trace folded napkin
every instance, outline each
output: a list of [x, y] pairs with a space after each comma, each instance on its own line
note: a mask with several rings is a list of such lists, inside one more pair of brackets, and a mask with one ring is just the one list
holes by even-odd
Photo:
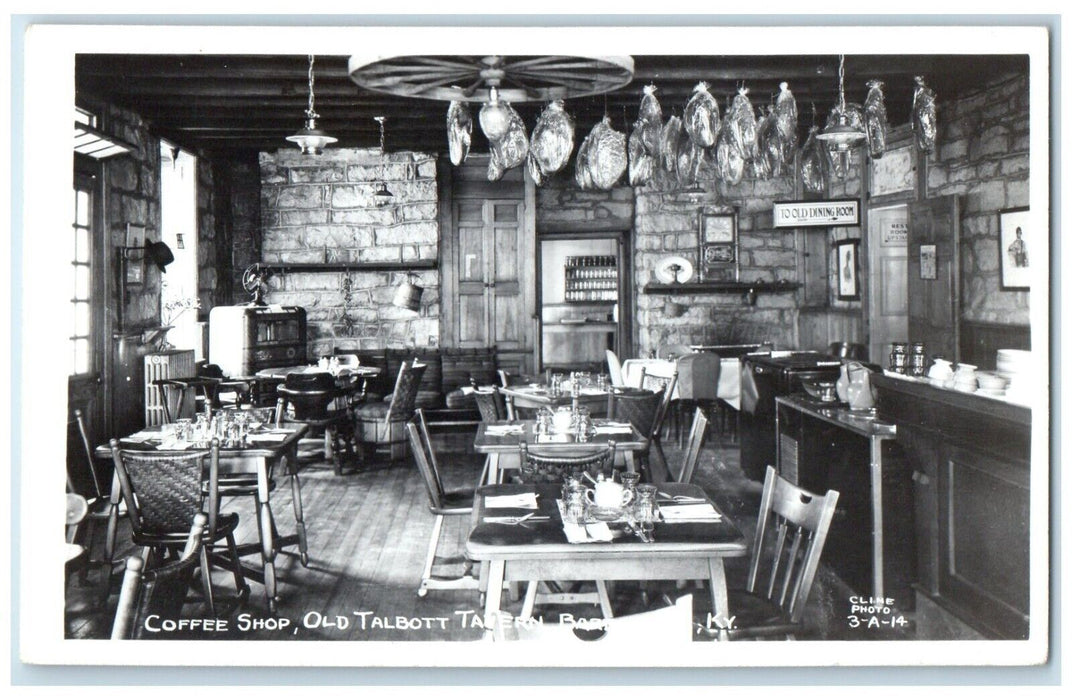
[[563, 523], [563, 529], [569, 542], [574, 543], [609, 542], [613, 540], [613, 535], [608, 525], [603, 522], [586, 524]]
[[721, 521], [721, 516], [710, 503], [697, 503], [666, 505], [659, 505], [659, 511], [664, 521], [669, 522], [680, 521]]
[[501, 435], [522, 434], [525, 428], [521, 425], [490, 425], [486, 427], [485, 434], [490, 435]]
[[537, 501], [535, 492], [529, 492], [513, 495], [491, 496], [485, 497], [485, 508], [491, 509], [496, 508], [510, 508], [533, 509], [537, 508]]
[[140, 431], [129, 436], [124, 439], [131, 441], [136, 441], [157, 440], [161, 438], [161, 433], [156, 431]]
[[261, 442], [276, 443], [285, 441], [289, 437], [289, 432], [271, 432], [267, 433], [263, 433], [249, 434], [247, 439], [251, 442]]
[[580, 389], [579, 393], [583, 395], [603, 395], [607, 393], [607, 391], [596, 388], [592, 388], [589, 387]]

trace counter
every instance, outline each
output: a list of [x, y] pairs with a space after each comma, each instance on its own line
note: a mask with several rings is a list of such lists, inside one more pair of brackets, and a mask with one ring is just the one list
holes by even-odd
[[1031, 410], [1026, 407], [1004, 401], [880, 375], [872, 375], [879, 415], [897, 425], [897, 441], [912, 468], [918, 591], [992, 639], [1025, 639], [1029, 631], [1029, 530]]

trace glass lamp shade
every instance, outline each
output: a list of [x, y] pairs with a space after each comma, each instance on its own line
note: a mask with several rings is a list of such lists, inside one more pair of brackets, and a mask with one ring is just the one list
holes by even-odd
[[817, 134], [816, 138], [834, 147], [839, 151], [847, 151], [866, 140], [866, 134], [850, 125], [848, 117], [843, 111], [837, 118], [837, 122]]
[[423, 288], [414, 284], [408, 279], [399, 285], [392, 301], [393, 306], [415, 312], [419, 312], [420, 308], [420, 302], [423, 292]]
[[503, 138], [509, 129], [511, 118], [509, 112], [499, 100], [497, 90], [492, 88], [490, 94], [491, 98], [489, 102], [483, 105], [479, 114], [480, 125], [486, 137], [491, 141], [497, 141]]
[[315, 119], [310, 118], [306, 120], [305, 126], [295, 134], [287, 137], [286, 140], [296, 143], [300, 147], [302, 155], [321, 155], [326, 146], [336, 142], [338, 139], [329, 135], [322, 130], [316, 127]]

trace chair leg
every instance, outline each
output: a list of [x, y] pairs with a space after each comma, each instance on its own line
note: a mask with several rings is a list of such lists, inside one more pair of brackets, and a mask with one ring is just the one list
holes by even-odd
[[303, 507], [301, 496], [300, 480], [297, 471], [297, 465], [296, 463], [290, 476], [292, 495], [292, 501], [298, 538], [298, 542], [301, 562], [304, 567], [308, 567], [309, 558], [308, 551], [306, 527], [304, 522]]
[[602, 580], [597, 580], [595, 583], [599, 599], [599, 602], [604, 618], [609, 619], [614, 617], [607, 588], [606, 582]]
[[202, 547], [200, 554], [200, 562], [203, 592], [208, 609], [208, 614], [213, 617], [215, 616], [215, 608], [212, 588], [211, 573], [211, 568], [209, 560], [209, 547]]
[[426, 595], [428, 590], [427, 586], [430, 579], [444, 519], [443, 515], [437, 514], [434, 522], [429, 544], [420, 586], [417, 594], [422, 598]]
[[248, 599], [250, 588], [246, 582], [242, 569], [235, 539], [233, 534], [227, 534], [226, 541], [232, 564], [232, 570], [239, 601], [244, 602]]
[[525, 619], [531, 618], [534, 608], [539, 581], [529, 581], [527, 585], [524, 600], [520, 614], [520, 618]]

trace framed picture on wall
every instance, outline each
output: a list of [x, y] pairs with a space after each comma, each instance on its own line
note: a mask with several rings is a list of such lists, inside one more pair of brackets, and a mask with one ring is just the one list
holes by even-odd
[[842, 301], [859, 300], [860, 296], [859, 269], [858, 263], [859, 239], [848, 239], [836, 242], [837, 282], [837, 298]]
[[1036, 233], [1033, 237], [1028, 224], [1029, 207], [999, 210], [1000, 233], [999, 238], [999, 254], [1001, 277], [1001, 289], [1006, 290], [1029, 290], [1032, 271], [1033, 246], [1039, 245], [1040, 238]]
[[732, 273], [732, 278], [736, 280], [739, 262], [738, 245], [737, 215], [734, 209], [708, 209], [700, 212], [699, 223], [698, 271], [700, 280], [712, 280], [727, 279]]

